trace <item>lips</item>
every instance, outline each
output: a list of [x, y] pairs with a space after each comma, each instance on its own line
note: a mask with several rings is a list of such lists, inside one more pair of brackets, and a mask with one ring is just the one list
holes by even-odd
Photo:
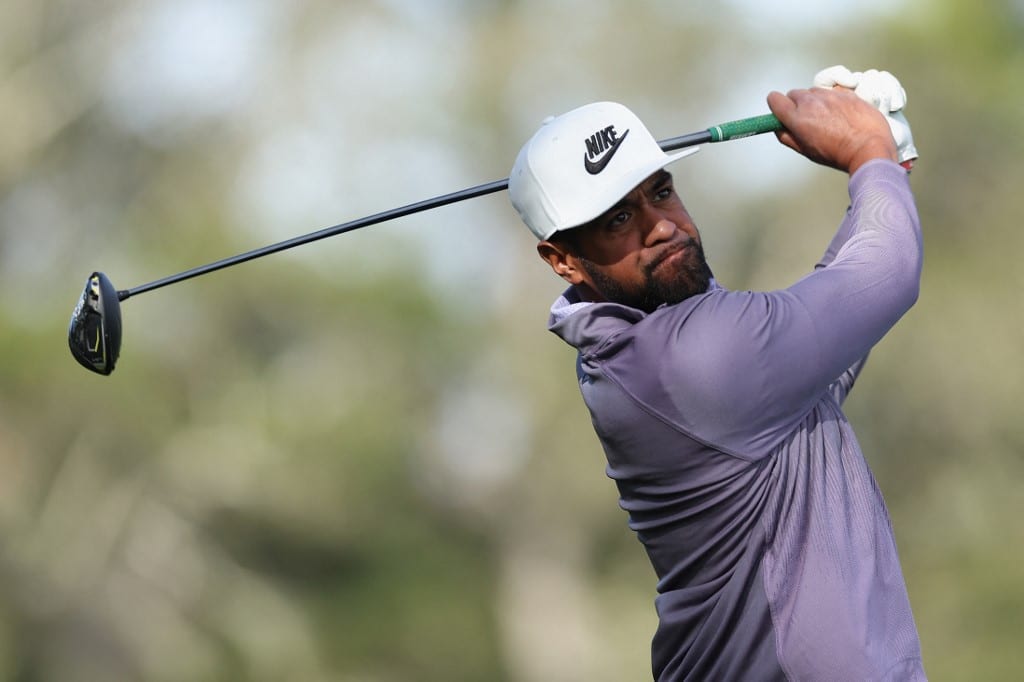
[[685, 240], [672, 243], [668, 246], [650, 262], [647, 269], [650, 273], [655, 270], [670, 260], [677, 260], [682, 257], [685, 251], [693, 245], [691, 240]]

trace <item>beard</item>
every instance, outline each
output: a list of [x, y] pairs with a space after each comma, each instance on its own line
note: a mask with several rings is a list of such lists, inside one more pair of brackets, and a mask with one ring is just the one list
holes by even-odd
[[664, 304], [673, 305], [708, 290], [712, 276], [700, 242], [693, 242], [687, 247], [689, 251], [671, 271], [658, 273], [658, 266], [667, 258], [675, 253], [677, 249], [669, 250], [657, 260], [645, 266], [643, 270], [643, 282], [638, 286], [628, 287], [604, 273], [595, 263], [580, 257], [581, 264], [602, 296], [609, 301], [639, 309], [649, 313]]

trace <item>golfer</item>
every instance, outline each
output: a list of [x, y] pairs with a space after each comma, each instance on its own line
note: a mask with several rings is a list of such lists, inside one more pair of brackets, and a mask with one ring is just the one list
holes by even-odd
[[645, 548], [658, 578], [656, 604], [659, 623], [652, 642], [653, 676], [658, 680], [925, 680], [919, 641], [885, 503], [841, 407], [870, 351], [917, 299], [922, 261], [921, 231], [906, 169], [916, 154], [902, 108], [906, 95], [892, 74], [834, 67], [818, 74], [815, 88], [768, 94], [767, 103], [784, 127], [777, 139], [812, 161], [849, 173], [849, 206], [834, 236], [813, 235], [827, 246], [817, 268], [787, 288], [769, 292], [730, 291], [715, 280], [705, 258], [700, 234], [664, 166], [695, 150], [666, 155], [638, 118], [622, 105], [604, 102], [584, 106], [546, 122], [521, 150], [510, 176], [511, 202], [539, 241], [537, 252], [569, 286], [551, 308], [549, 329], [578, 351], [577, 379], [632, 528]]

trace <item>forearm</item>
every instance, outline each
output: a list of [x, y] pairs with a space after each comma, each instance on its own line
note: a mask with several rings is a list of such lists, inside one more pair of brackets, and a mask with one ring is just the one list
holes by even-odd
[[[848, 206], [839, 227], [833, 237], [823, 255], [815, 266], [816, 270], [824, 268], [831, 264], [835, 259], [840, 250], [847, 242], [854, 233], [857, 223], [852, 206]], [[838, 377], [831, 387], [831, 391], [838, 402], [842, 403], [848, 395], [865, 364], [868, 356], [864, 355]]]
[[876, 161], [863, 166], [850, 180], [851, 209], [824, 258], [831, 260], [827, 265], [791, 288], [816, 321], [816, 328], [833, 377], [837, 376], [865, 355], [870, 348], [917, 299], [922, 261], [921, 235], [916, 209], [904, 171], [895, 163]]
[[[854, 234], [857, 227], [857, 222], [851, 203], [847, 208], [840, 224], [822, 256], [815, 266], [816, 270], [826, 267], [833, 262], [840, 250]], [[854, 189], [852, 186], [849, 189], [851, 196]], [[853, 178], [852, 173], [850, 179], [852, 185]]]

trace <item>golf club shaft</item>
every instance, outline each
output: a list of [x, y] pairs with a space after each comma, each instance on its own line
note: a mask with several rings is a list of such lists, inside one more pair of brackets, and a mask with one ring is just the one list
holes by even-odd
[[[507, 189], [509, 180], [505, 178], [396, 208], [323, 229], [220, 260], [129, 289], [117, 291], [117, 299], [122, 301], [132, 296], [268, 255], [372, 225]], [[659, 145], [665, 152], [701, 144], [725, 141], [778, 130], [782, 127], [777, 118], [771, 113], [721, 124], [702, 131], [660, 141]]]
[[508, 180], [504, 179], [487, 183], [389, 210], [323, 229], [220, 260], [129, 289], [117, 291], [118, 299], [122, 301], [132, 296], [238, 264], [339, 234], [435, 208], [503, 190], [508, 187]]

